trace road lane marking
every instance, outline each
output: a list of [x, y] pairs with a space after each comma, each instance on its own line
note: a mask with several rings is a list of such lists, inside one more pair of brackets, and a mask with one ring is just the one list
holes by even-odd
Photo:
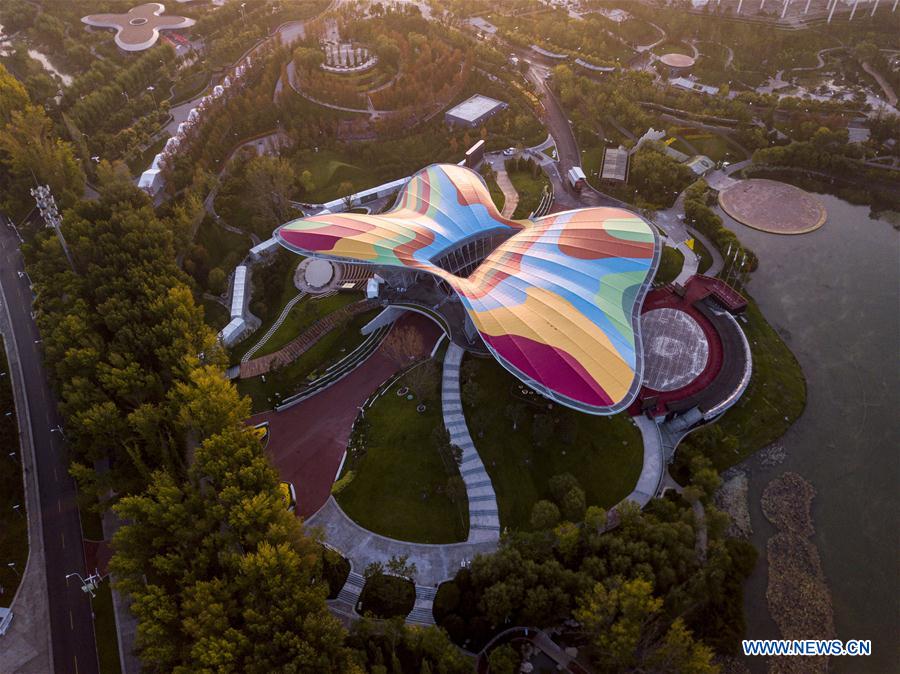
[[53, 467], [54, 476], [54, 480], [57, 482], [59, 481], [58, 479], [58, 475], [56, 466]]
[[65, 549], [65, 544], [64, 533], [61, 532], [61, 534], [62, 548]]
[[60, 513], [62, 512], [61, 505], [61, 501], [58, 497], [58, 502], [57, 500], [58, 506], [58, 512]]
[[72, 656], [74, 657], [75, 673], [76, 674], [78, 674], [78, 665], [77, 656]]

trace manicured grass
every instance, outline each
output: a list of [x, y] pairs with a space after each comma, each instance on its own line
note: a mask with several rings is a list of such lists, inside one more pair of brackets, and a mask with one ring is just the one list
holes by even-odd
[[699, 258], [698, 269], [698, 273], [706, 273], [706, 271], [710, 269], [713, 263], [713, 258], [711, 254], [704, 244], [700, 240], [695, 238], [694, 240], [693, 249]]
[[664, 246], [662, 252], [660, 263], [653, 281], [660, 283], [670, 283], [676, 278], [683, 268], [684, 262], [684, 255], [678, 250], [668, 246]]
[[92, 601], [94, 616], [95, 639], [96, 641], [101, 674], [121, 674], [121, 667], [111, 589], [109, 578], [106, 578], [99, 586]]
[[[0, 379], [0, 585], [3, 589], [0, 599], [0, 606], [9, 606], [19, 585], [20, 575], [24, 572], [28, 556], [27, 518], [16, 413], [10, 380], [11, 376], [2, 339], [0, 339], [0, 373], [6, 373]], [[8, 567], [10, 563], [15, 563], [15, 569]], [[19, 505], [18, 512], [12, 508]], [[14, 453], [15, 459], [9, 454]]]
[[[751, 347], [753, 362], [753, 373], [749, 386], [738, 403], [733, 407], [714, 425], [693, 433], [682, 443], [682, 447], [700, 450], [712, 460], [717, 469], [723, 470], [737, 463], [776, 440], [783, 435], [801, 414], [806, 405], [806, 382], [799, 364], [793, 354], [777, 333], [767, 322], [755, 303], [751, 300], [746, 313], [748, 322], [742, 324]], [[712, 441], [719, 432], [736, 438], [736, 447], [729, 448], [728, 443]], [[679, 449], [676, 460], [684, 453]]]
[[[276, 278], [268, 279], [267, 296], [271, 298], [278, 297], [277, 301], [273, 302], [267, 300], [266, 305], [267, 309], [264, 316], [257, 314], [263, 322], [257, 330], [234, 347], [231, 352], [231, 364], [237, 364], [245, 352], [255, 344], [268, 330], [274, 323], [289, 300], [299, 293], [293, 281], [295, 270], [302, 258], [294, 255], [291, 260], [284, 264], [282, 269], [273, 269], [270, 274]], [[257, 290], [262, 288], [264, 284], [258, 283], [261, 276], [270, 270], [264, 268], [260, 270], [255, 269], [251, 278], [254, 284], [254, 300], [258, 294]], [[251, 301], [251, 312], [255, 304]]]
[[[551, 498], [547, 481], [555, 475], [568, 472], [576, 476], [585, 492], [587, 505], [611, 506], [629, 494], [634, 487], [641, 469], [643, 452], [640, 434], [626, 413], [605, 417], [584, 414], [552, 403], [538, 396], [529, 396], [537, 405], [522, 402], [513, 392], [519, 389], [519, 381], [492, 359], [477, 359], [467, 355], [463, 376], [470, 370], [477, 387], [473, 406], [470, 400], [464, 400], [465, 415], [476, 447], [490, 476], [497, 496], [502, 527], [527, 528], [532, 507], [537, 500]], [[553, 433], [541, 446], [536, 446], [532, 422], [537, 414], [550, 414], [554, 420]], [[523, 410], [515, 430], [506, 410], [517, 403]]]
[[305, 385], [308, 379], [314, 379], [317, 374], [324, 373], [325, 369], [348, 354], [364, 341], [365, 337], [359, 333], [360, 328], [376, 316], [380, 308], [357, 316], [345, 325], [337, 327], [320, 338], [317, 343], [288, 366], [267, 375], [264, 383], [261, 377], [237, 380], [238, 393], [251, 397], [253, 413], [271, 409], [277, 401], [297, 392]]
[[[290, 342], [319, 319], [347, 305], [360, 300], [362, 296], [356, 292], [342, 292], [319, 300], [308, 296], [298, 302], [288, 315], [284, 322], [261, 348], [253, 356], [257, 357], [275, 352]], [[266, 333], [258, 331], [254, 336], [258, 340]]]
[[604, 152], [604, 146], [594, 146], [586, 148], [582, 154], [582, 167], [589, 183], [596, 188], [600, 188], [599, 175], [602, 167], [602, 163]]
[[447, 494], [448, 481], [459, 474], [455, 464], [444, 463], [432, 434], [434, 429], [443, 427], [440, 396], [440, 379], [436, 376], [430, 393], [426, 398], [427, 411], [420, 413], [415, 409], [421, 401], [396, 395], [397, 390], [404, 385], [405, 377], [399, 380], [366, 411], [367, 429], [364, 433], [363, 448], [349, 454], [343, 472], [354, 471], [354, 478], [336, 497], [343, 510], [360, 525], [377, 533], [397, 539], [422, 543], [447, 543], [466, 540], [468, 528], [467, 503], [462, 499], [456, 505]]
[[683, 55], [693, 56], [693, 51], [690, 46], [683, 42], [672, 40], [667, 40], [657, 45], [653, 50], [653, 52], [660, 56], [669, 53], [685, 54]]
[[493, 176], [485, 177], [485, 181], [490, 193], [492, 199], [499, 212], [502, 211], [505, 201], [505, 196]]
[[537, 178], [533, 178], [530, 171], [508, 171], [509, 177], [519, 195], [519, 201], [512, 218], [527, 218], [540, 204], [544, 188], [550, 183], [542, 172]]

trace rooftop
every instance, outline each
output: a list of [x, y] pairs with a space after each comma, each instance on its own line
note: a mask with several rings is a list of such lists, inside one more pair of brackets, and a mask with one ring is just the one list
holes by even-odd
[[628, 153], [624, 148], [607, 148], [604, 153], [601, 175], [601, 180], [615, 180], [623, 182], [627, 179]]
[[153, 46], [159, 38], [159, 31], [186, 28], [195, 24], [194, 20], [179, 16], [164, 16], [165, 6], [160, 3], [146, 3], [135, 7], [123, 14], [96, 14], [83, 17], [81, 21], [89, 26], [116, 29], [115, 42], [124, 51], [141, 51]]
[[[639, 320], [640, 308], [659, 258], [654, 229], [636, 214], [619, 208], [588, 208], [560, 213], [523, 222], [504, 218], [497, 210], [480, 175], [466, 168], [439, 163], [419, 172], [406, 184], [392, 210], [377, 216], [352, 213], [327, 214], [298, 219], [281, 226], [274, 236], [288, 249], [301, 254], [413, 270], [436, 276], [452, 288], [484, 344], [501, 365], [546, 397], [578, 410], [594, 414], [613, 414], [627, 407], [635, 398], [642, 382], [643, 362]], [[490, 245], [489, 252], [468, 276], [457, 276], [439, 263], [447, 253], [477, 240]]]
[[507, 104], [480, 94], [474, 94], [473, 96], [450, 109], [446, 114], [460, 120], [468, 122], [474, 122], [494, 110], [499, 106], [504, 106]]

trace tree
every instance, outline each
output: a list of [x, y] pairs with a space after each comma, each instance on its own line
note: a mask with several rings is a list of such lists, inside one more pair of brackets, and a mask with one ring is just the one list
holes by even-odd
[[560, 519], [560, 512], [557, 506], [552, 502], [545, 500], [539, 500], [533, 505], [530, 521], [531, 528], [537, 531], [548, 530], [556, 526]]
[[516, 674], [522, 661], [521, 655], [509, 644], [505, 644], [493, 649], [488, 658], [489, 670], [491, 674]]
[[548, 485], [549, 490], [554, 500], [557, 504], [562, 505], [567, 494], [573, 489], [580, 488], [578, 480], [570, 473], [561, 473], [550, 478]]
[[61, 141], [53, 132], [52, 122], [41, 107], [30, 105], [21, 110], [11, 110], [10, 120], [0, 132], [0, 157], [12, 175], [24, 185], [37, 183], [49, 185], [61, 206], [69, 205], [82, 196], [85, 180], [84, 175], [76, 160], [71, 144]]
[[226, 281], [226, 276], [224, 271], [220, 267], [211, 269], [207, 277], [207, 287], [212, 294], [219, 295], [225, 291]]
[[462, 449], [451, 442], [449, 431], [442, 425], [435, 427], [432, 432], [432, 436], [437, 450], [444, 460], [449, 464], [460, 464], [462, 460]]
[[420, 401], [426, 402], [435, 391], [437, 387], [438, 377], [438, 370], [434, 361], [430, 358], [410, 369], [403, 378], [403, 381]]
[[27, 91], [20, 81], [13, 76], [1, 63], [0, 66], [0, 129], [11, 120], [13, 112], [22, 110], [29, 104], [29, 97]]
[[571, 522], [577, 522], [581, 521], [585, 514], [586, 502], [585, 491], [579, 487], [573, 487], [564, 495], [561, 505], [561, 509], [564, 517]]
[[424, 341], [419, 331], [410, 326], [393, 327], [380, 348], [381, 353], [395, 364], [401, 370], [413, 364], [425, 351]]
[[258, 230], [264, 231], [287, 220], [290, 212], [289, 200], [296, 186], [296, 175], [290, 162], [286, 158], [263, 155], [254, 158], [248, 163], [244, 172], [244, 178], [254, 215], [254, 222]]

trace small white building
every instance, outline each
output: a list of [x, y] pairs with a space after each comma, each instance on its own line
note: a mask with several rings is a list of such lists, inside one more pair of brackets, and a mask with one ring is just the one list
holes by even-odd
[[445, 112], [445, 121], [451, 126], [459, 126], [472, 128], [481, 126], [486, 121], [496, 114], [508, 108], [508, 104], [480, 94], [474, 95]]
[[154, 158], [149, 168], [142, 173], [138, 181], [138, 187], [146, 192], [152, 197], [156, 195], [162, 188], [164, 183], [161, 173], [163, 153], [159, 153]]
[[684, 90], [701, 93], [708, 95], [715, 95], [719, 92], [719, 88], [714, 86], [706, 85], [691, 79], [683, 77], [677, 77], [669, 80], [669, 84], [674, 87]]

